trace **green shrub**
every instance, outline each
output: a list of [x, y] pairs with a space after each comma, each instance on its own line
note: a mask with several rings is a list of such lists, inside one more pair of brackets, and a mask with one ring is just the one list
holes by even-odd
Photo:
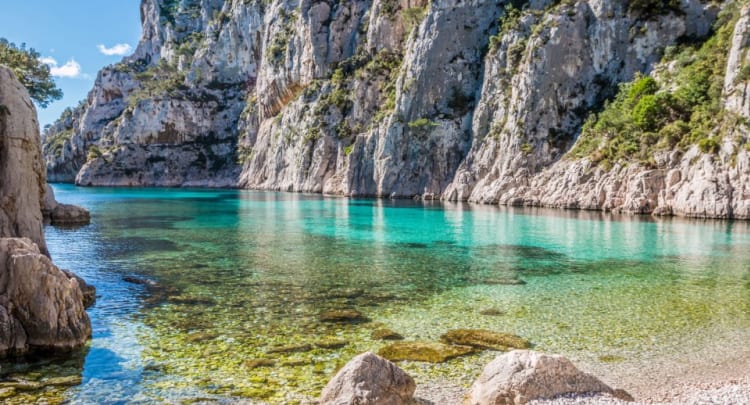
[[697, 144], [700, 150], [705, 153], [716, 153], [720, 150], [720, 145], [718, 141], [714, 138], [705, 138], [699, 140]]

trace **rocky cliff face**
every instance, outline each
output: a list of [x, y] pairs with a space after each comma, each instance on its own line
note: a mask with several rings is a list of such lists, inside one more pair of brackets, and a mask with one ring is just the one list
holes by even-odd
[[9, 355], [19, 355], [34, 351], [66, 351], [82, 346], [91, 335], [90, 320], [84, 309], [82, 286], [83, 282], [73, 275], [60, 270], [49, 259], [42, 228], [42, 207], [45, 203], [46, 184], [36, 112], [27, 91], [10, 70], [0, 65], [0, 359]]
[[42, 213], [41, 209], [44, 200], [46, 183], [45, 178], [45, 168], [40, 149], [39, 127], [34, 106], [22, 84], [16, 80], [12, 71], [0, 65], [0, 237], [27, 237], [34, 241], [42, 252], [46, 254], [47, 250], [43, 232]]
[[[744, 194], [747, 175], [744, 128], [722, 135], [733, 147], [707, 153], [687, 143], [680, 151], [661, 151], [649, 167], [623, 160], [605, 167], [584, 156], [572, 156], [584, 121], [618, 91], [618, 85], [669, 64], [664, 51], [676, 44], [701, 43], [716, 34], [718, 13], [737, 3], [709, 3], [698, 0], [622, 2], [607, 0], [570, 1], [400, 0], [325, 1], [311, 0], [142, 0], [143, 37], [134, 55], [100, 72], [94, 89], [80, 107], [69, 111], [45, 134], [45, 152], [50, 179], [89, 185], [225, 186], [347, 195], [438, 198], [509, 204], [526, 204], [700, 216], [747, 217]], [[724, 109], [747, 119], [747, 10], [741, 20], [731, 20], [736, 27], [727, 59]]]

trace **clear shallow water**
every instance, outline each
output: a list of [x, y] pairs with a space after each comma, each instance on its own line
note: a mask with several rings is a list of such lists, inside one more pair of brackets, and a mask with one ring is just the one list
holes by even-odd
[[[750, 334], [750, 227], [744, 222], [660, 220], [572, 212], [510, 209], [482, 206], [379, 200], [355, 200], [296, 194], [231, 191], [140, 189], [84, 189], [56, 185], [57, 200], [85, 206], [92, 211], [92, 225], [76, 229], [46, 229], [49, 248], [57, 265], [77, 272], [97, 287], [99, 299], [90, 311], [95, 334], [89, 348], [70, 359], [1, 366], [4, 378], [15, 373], [32, 380], [61, 375], [82, 374], [83, 384], [70, 388], [53, 388], [21, 394], [11, 400], [22, 402], [43, 397], [52, 402], [92, 403], [171, 402], [198, 398], [231, 399], [243, 398], [274, 403], [292, 403], [315, 397], [336, 369], [358, 353], [386, 345], [369, 337], [373, 329], [386, 326], [412, 340], [435, 340], [451, 328], [486, 328], [520, 335], [532, 341], [539, 350], [562, 353], [582, 361], [630, 364], [712, 345], [727, 335]], [[402, 365], [420, 381], [445, 378], [468, 385], [496, 353], [486, 352], [437, 365], [406, 363]], [[348, 308], [361, 310], [372, 322], [349, 325], [326, 324], [319, 321], [321, 311]], [[159, 291], [123, 281], [124, 275], [145, 278], [159, 282]], [[268, 354], [278, 345], [312, 345], [311, 351]], [[349, 344], [339, 349], [317, 348], [315, 342], [342, 340]], [[273, 359], [273, 367], [251, 368], [248, 359]], [[526, 285], [504, 285], [503, 280], [524, 280]], [[489, 308], [500, 314], [483, 316]]]

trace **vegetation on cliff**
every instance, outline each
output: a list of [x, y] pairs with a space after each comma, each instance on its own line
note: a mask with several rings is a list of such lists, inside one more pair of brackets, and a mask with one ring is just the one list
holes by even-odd
[[[696, 144], [703, 153], [717, 153], [720, 147], [720, 138], [735, 126], [748, 124], [745, 120], [725, 110], [722, 104], [722, 94], [728, 55], [734, 29], [739, 13], [736, 3], [724, 9], [716, 22], [713, 35], [704, 42], [667, 47], [661, 65], [650, 75], [639, 75], [631, 82], [621, 84], [617, 96], [611, 101], [606, 103], [602, 111], [591, 115], [584, 125], [578, 142], [569, 155], [576, 158], [590, 157], [593, 162], [606, 167], [618, 162], [636, 161], [647, 166], [654, 166], [654, 152], [677, 149], [684, 150]], [[746, 144], [747, 139], [737, 138], [735, 148]], [[739, 80], [748, 80], [740, 75]]]

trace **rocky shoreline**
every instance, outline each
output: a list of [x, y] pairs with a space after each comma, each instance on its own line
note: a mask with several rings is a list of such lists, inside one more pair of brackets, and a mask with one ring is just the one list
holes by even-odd
[[[660, 385], [658, 380], [653, 381], [643, 394], [634, 398], [624, 390], [611, 388], [591, 375], [581, 372], [562, 356], [551, 356], [527, 350], [517, 350], [500, 355], [489, 365], [469, 390], [447, 381], [422, 383], [414, 381], [394, 364], [371, 353], [358, 356], [349, 363], [329, 383], [317, 404], [368, 404], [471, 405], [520, 404], [541, 405], [654, 405], [710, 404], [723, 405], [750, 403], [750, 375], [747, 367], [728, 370], [734, 377], [722, 381], [705, 375], [702, 382], [692, 382], [689, 376], [675, 385]], [[375, 394], [383, 387], [389, 387], [386, 391], [391, 394], [398, 392], [396, 396], [383, 401]], [[367, 364], [363, 374], [356, 374], [362, 371], [363, 362]], [[382, 369], [388, 370], [384, 375]]]

